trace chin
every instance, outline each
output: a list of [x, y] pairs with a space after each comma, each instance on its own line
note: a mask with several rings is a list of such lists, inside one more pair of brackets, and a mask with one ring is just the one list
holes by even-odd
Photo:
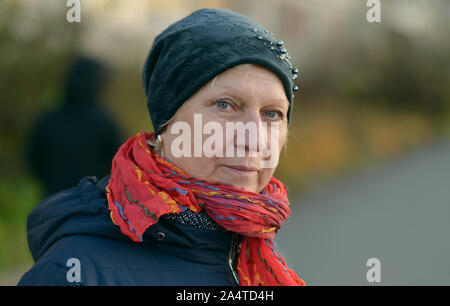
[[238, 180], [234, 179], [236, 180], [231, 180], [227, 183], [233, 184], [232, 185], [243, 189], [252, 192], [257, 192], [257, 185], [253, 182], [247, 182], [240, 180]]
[[236, 185], [239, 187], [245, 190], [256, 193], [256, 189], [254, 185], [248, 186], [250, 185]]

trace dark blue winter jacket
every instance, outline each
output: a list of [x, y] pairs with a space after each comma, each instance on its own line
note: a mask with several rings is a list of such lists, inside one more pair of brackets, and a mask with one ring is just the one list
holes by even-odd
[[[165, 285], [224, 286], [237, 285], [237, 273], [231, 268], [238, 235], [232, 232], [202, 229], [170, 220], [161, 219], [144, 233], [142, 243], [137, 243], [121, 233], [119, 227], [112, 222], [108, 208], [105, 188], [109, 180], [109, 175], [99, 181], [94, 177], [84, 177], [77, 186], [57, 193], [45, 199], [28, 216], [28, 242], [35, 264], [20, 280], [19, 285], [148, 285], [152, 286]], [[79, 264], [75, 265], [70, 258], [75, 258]]]

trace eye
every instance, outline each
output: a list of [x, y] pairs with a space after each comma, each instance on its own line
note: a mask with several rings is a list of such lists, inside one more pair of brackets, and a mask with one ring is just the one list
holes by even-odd
[[281, 120], [283, 117], [283, 113], [279, 111], [266, 111], [265, 113], [266, 117], [268, 117], [270, 119], [277, 119]]
[[219, 108], [223, 110], [227, 110], [230, 106], [230, 103], [226, 101], [222, 100], [218, 101], [217, 100], [216, 104]]

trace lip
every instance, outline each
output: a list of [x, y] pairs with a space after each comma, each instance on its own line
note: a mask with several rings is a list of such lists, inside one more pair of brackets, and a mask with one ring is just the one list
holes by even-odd
[[223, 165], [227, 170], [235, 174], [247, 176], [256, 174], [258, 171], [258, 169], [251, 167], [242, 166], [234, 165]]

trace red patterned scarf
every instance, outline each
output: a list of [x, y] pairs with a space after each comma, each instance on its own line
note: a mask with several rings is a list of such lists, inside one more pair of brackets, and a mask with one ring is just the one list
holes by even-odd
[[255, 193], [224, 183], [207, 181], [189, 177], [181, 170], [162, 157], [148, 145], [147, 139], [153, 139], [154, 133], [142, 132], [129, 139], [120, 147], [113, 160], [110, 180], [107, 189], [108, 204], [113, 222], [120, 227], [122, 233], [136, 242], [142, 242], [142, 235], [148, 227], [156, 223], [161, 215], [172, 213], [179, 213], [189, 209], [194, 212], [205, 210], [212, 219], [227, 230], [244, 235], [236, 267], [241, 285], [305, 285], [304, 281], [299, 278], [294, 271], [288, 268], [282, 258], [274, 249], [273, 239], [275, 234], [289, 216], [290, 211], [286, 188], [280, 181], [273, 177], [261, 193]]

